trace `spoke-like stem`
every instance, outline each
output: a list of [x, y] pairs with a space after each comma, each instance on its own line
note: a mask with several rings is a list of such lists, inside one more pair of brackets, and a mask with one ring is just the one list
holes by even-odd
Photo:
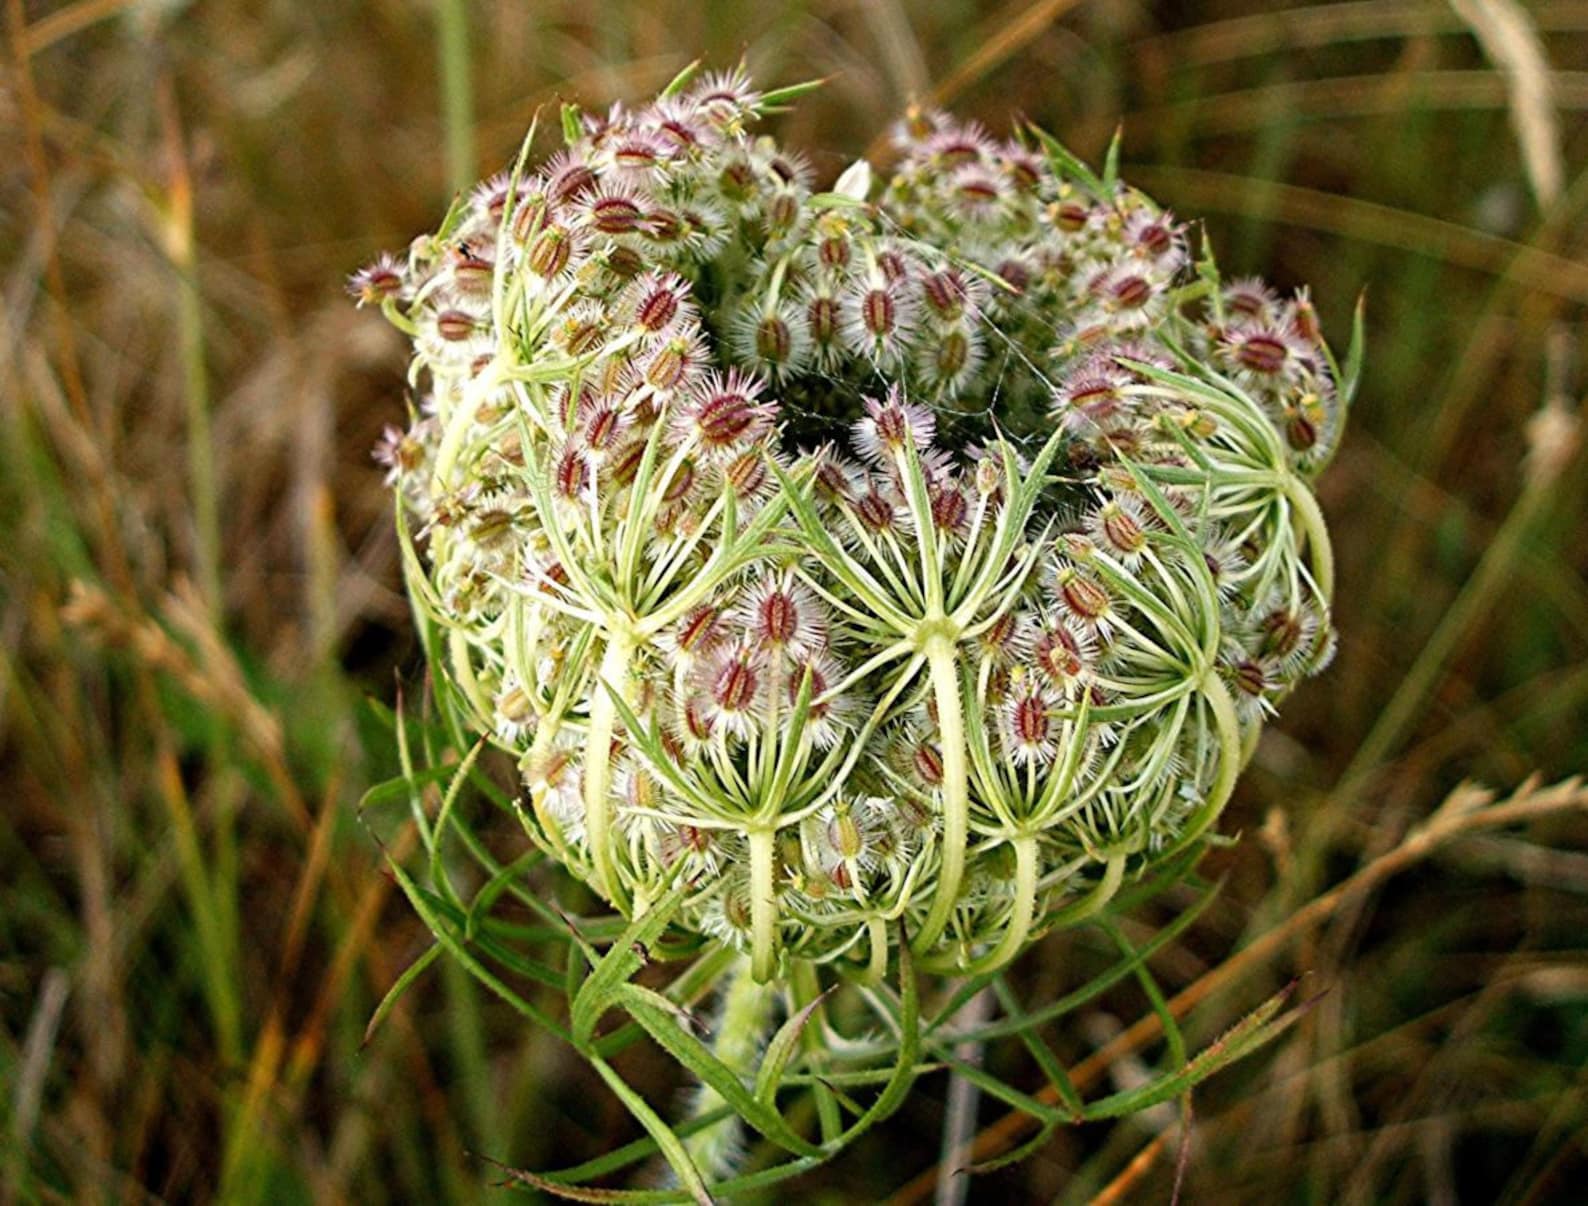
[[968, 834], [969, 810], [967, 753], [961, 693], [955, 643], [944, 634], [930, 636], [924, 651], [929, 668], [937, 711], [943, 769], [943, 782], [941, 790], [942, 820], [939, 879], [930, 912], [911, 943], [915, 952], [925, 954], [943, 933], [957, 900], [963, 875]]
[[1325, 601], [1332, 604], [1335, 580], [1333, 550], [1324, 517], [1315, 497], [1305, 484], [1293, 478], [1286, 491], [1286, 496], [1294, 508], [1306, 537], [1316, 581]]
[[977, 975], [1001, 968], [1021, 953], [1031, 932], [1035, 911], [1036, 891], [1039, 874], [1037, 839], [1028, 833], [1015, 838], [1012, 843], [1016, 858], [1015, 892], [1008, 924], [999, 943], [983, 957], [972, 962], [966, 969], [966, 974]]
[[1244, 762], [1243, 740], [1238, 716], [1228, 689], [1215, 668], [1205, 673], [1200, 691], [1213, 718], [1218, 744], [1218, 765], [1215, 779], [1204, 802], [1191, 817], [1179, 837], [1158, 856], [1161, 861], [1166, 861], [1198, 840], [1216, 820], [1229, 800]]
[[1044, 926], [1050, 929], [1071, 926], [1098, 914], [1111, 902], [1122, 882], [1126, 863], [1126, 856], [1116, 852], [1108, 857], [1103, 869], [1103, 875], [1097, 884], [1086, 894], [1051, 914], [1045, 919]]
[[617, 711], [613, 692], [623, 693], [626, 699], [633, 647], [627, 635], [615, 633], [609, 636], [598, 672], [598, 680], [592, 687], [583, 783], [586, 834], [590, 847], [597, 891], [617, 905], [621, 888], [612, 869], [610, 829], [612, 817], [611, 798], [611, 747]]
[[770, 827], [761, 826], [749, 831], [752, 950], [751, 970], [755, 980], [763, 984], [772, 979], [776, 970], [777, 936], [777, 904], [775, 890], [775, 852], [776, 830]]
[[492, 707], [481, 689], [474, 669], [470, 645], [462, 629], [455, 629], [448, 634], [448, 649], [451, 661], [453, 680], [475, 711], [478, 723], [488, 726], [492, 713]]
[[886, 975], [889, 947], [885, 920], [881, 916], [873, 915], [865, 919], [869, 944], [869, 960], [863, 982], [872, 986], [880, 984]]

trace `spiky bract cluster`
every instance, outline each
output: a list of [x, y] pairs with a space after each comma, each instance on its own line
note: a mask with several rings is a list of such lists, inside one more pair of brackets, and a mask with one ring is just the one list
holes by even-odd
[[759, 979], [786, 973], [789, 959], [837, 962], [880, 975], [900, 931], [929, 968], [987, 968], [1006, 961], [1047, 928], [1094, 913], [1124, 884], [1196, 844], [1220, 811], [1265, 713], [1330, 655], [1328, 536], [1307, 483], [1339, 439], [1344, 391], [1305, 294], [1283, 300], [1257, 282], [1222, 283], [1210, 259], [1193, 262], [1182, 225], [1107, 170], [1096, 176], [1044, 136], [1008, 142], [942, 116], [912, 113], [896, 130], [897, 168], [879, 191], [862, 162], [821, 193], [805, 160], [749, 128], [776, 101], [736, 74], [678, 86], [643, 108], [568, 119], [564, 150], [485, 182], [401, 260], [386, 258], [354, 278], [354, 289], [413, 337], [417, 412], [381, 448], [397, 492], [407, 575], [436, 669], [456, 688], [473, 725], [520, 759], [530, 835], [617, 907], [634, 914], [678, 881], [690, 886], [678, 921], [750, 952]]

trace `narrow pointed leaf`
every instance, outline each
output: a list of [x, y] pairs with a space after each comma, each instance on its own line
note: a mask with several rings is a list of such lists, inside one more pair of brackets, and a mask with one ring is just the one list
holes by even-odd
[[1185, 1065], [1181, 1071], [1138, 1088], [1114, 1094], [1087, 1107], [1084, 1118], [1089, 1121], [1121, 1117], [1176, 1098], [1228, 1065], [1232, 1064], [1284, 1032], [1312, 1007], [1310, 1001], [1276, 1018], [1277, 1013], [1295, 987], [1291, 984], [1254, 1010]]
[[679, 884], [672, 887], [640, 917], [632, 921], [596, 966], [580, 988], [571, 1007], [571, 1026], [576, 1045], [587, 1045], [600, 1018], [614, 1002], [617, 988], [640, 970], [646, 960], [643, 951], [655, 941], [671, 920], [687, 891], [687, 885]]
[[665, 87], [660, 94], [662, 98], [669, 98], [678, 95], [693, 79], [701, 65], [701, 59], [695, 59], [681, 69]]
[[658, 1044], [702, 1083], [714, 1091], [731, 1106], [741, 1119], [769, 1140], [796, 1155], [820, 1157], [824, 1149], [798, 1135], [772, 1106], [755, 1096], [737, 1073], [709, 1050], [706, 1045], [680, 1025], [673, 1004], [654, 992], [632, 984], [619, 985], [616, 1003], [633, 1017]]
[[1058, 175], [1078, 182], [1097, 199], [1105, 198], [1109, 191], [1104, 182], [1082, 161], [1045, 130], [1033, 124], [1028, 127], [1041, 144], [1053, 171]]
[[756, 1098], [770, 1106], [774, 1102], [788, 1064], [796, 1050], [809, 1019], [834, 989], [829, 988], [789, 1017], [778, 1030], [766, 1048], [757, 1077], [754, 1091]]
[[367, 1046], [386, 1017], [408, 989], [434, 962], [444, 948], [437, 941], [425, 949], [397, 978], [377, 1006], [367, 1023], [361, 1045]]
[[703, 1206], [710, 1206], [713, 1200], [697, 1167], [678, 1137], [648, 1103], [616, 1073], [606, 1060], [591, 1056], [591, 1061], [602, 1078], [657, 1144], [663, 1156], [693, 1200]]

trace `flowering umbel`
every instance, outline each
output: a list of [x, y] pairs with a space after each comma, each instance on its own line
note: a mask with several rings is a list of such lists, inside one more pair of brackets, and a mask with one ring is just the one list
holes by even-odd
[[753, 131], [769, 100], [739, 73], [680, 83], [644, 107], [570, 118], [563, 150], [483, 182], [434, 233], [354, 276], [351, 289], [412, 337], [416, 412], [380, 449], [396, 494], [407, 581], [433, 661], [475, 729], [518, 759], [529, 836], [625, 915], [637, 916], [682, 884], [673, 923], [748, 954], [757, 981], [783, 980], [808, 963], [879, 977], [904, 934], [918, 966], [961, 973], [996, 969], [1046, 931], [1097, 913], [1121, 889], [1196, 846], [1219, 815], [1262, 724], [1288, 692], [1331, 657], [1331, 552], [1309, 481], [1334, 453], [1356, 369], [1336, 367], [1306, 293], [1283, 298], [1255, 280], [1224, 281], [1178, 220], [1107, 171], [1097, 176], [1041, 133], [1004, 140], [940, 114], [912, 112], [894, 130], [894, 167], [879, 188], [861, 164], [823, 193], [804, 158]]

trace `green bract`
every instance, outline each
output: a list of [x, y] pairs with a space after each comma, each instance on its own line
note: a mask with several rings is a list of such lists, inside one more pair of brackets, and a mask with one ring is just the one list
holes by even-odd
[[1305, 294], [1283, 300], [1257, 281], [1222, 282], [1210, 258], [1192, 260], [1182, 225], [1108, 170], [1099, 178], [1042, 135], [1007, 142], [940, 115], [913, 113], [894, 132], [895, 167], [879, 185], [863, 162], [822, 193], [803, 159], [750, 130], [769, 99], [735, 74], [672, 90], [647, 107], [570, 120], [566, 149], [486, 182], [402, 260], [386, 258], [354, 278], [355, 291], [413, 337], [417, 413], [382, 446], [398, 497], [406, 576], [435, 664], [465, 703], [472, 726], [519, 759], [531, 838], [629, 917], [668, 897], [671, 922], [747, 953], [756, 980], [786, 979], [808, 962], [880, 979], [903, 933], [925, 969], [976, 973], [1002, 966], [1046, 930], [1096, 914], [1119, 889], [1193, 847], [1215, 821], [1267, 713], [1331, 653], [1329, 541], [1308, 481], [1335, 449], [1351, 384], [1336, 369]]

